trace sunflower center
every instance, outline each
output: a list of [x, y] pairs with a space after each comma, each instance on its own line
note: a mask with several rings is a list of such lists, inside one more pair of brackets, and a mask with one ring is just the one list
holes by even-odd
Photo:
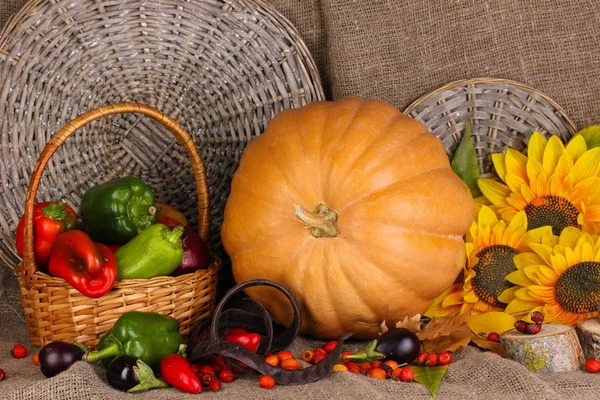
[[597, 310], [600, 299], [600, 262], [583, 262], [574, 265], [568, 269], [558, 278], [555, 289], [555, 296], [557, 301], [563, 309], [567, 310], [573, 313], [581, 314], [593, 312]]
[[478, 253], [478, 262], [473, 268], [476, 274], [472, 280], [472, 284], [475, 292], [480, 299], [490, 305], [499, 307], [505, 305], [498, 301], [498, 297], [504, 290], [514, 286], [505, 279], [506, 275], [516, 270], [513, 258], [519, 252], [512, 247], [505, 245], [493, 245], [484, 249]]
[[535, 198], [525, 208], [528, 224], [528, 230], [530, 230], [544, 226], [551, 226], [554, 235], [559, 235], [563, 229], [569, 226], [580, 228], [577, 219], [579, 213], [577, 209], [571, 202], [564, 198], [557, 196], [548, 195]]

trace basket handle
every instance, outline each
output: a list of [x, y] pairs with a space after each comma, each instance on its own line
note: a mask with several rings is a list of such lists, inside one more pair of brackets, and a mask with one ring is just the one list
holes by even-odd
[[183, 146], [189, 156], [195, 179], [198, 205], [198, 233], [208, 244], [210, 223], [208, 185], [204, 165], [192, 139], [188, 133], [182, 128], [180, 124], [157, 109], [140, 103], [125, 102], [97, 108], [83, 114], [68, 123], [51, 137], [38, 159], [32, 174], [27, 193], [25, 208], [23, 262], [18, 272], [24, 277], [24, 283], [29, 289], [31, 276], [37, 270], [34, 254], [33, 219], [34, 207], [36, 196], [44, 170], [49, 160], [59, 147], [69, 137], [82, 127], [100, 118], [114, 114], [131, 113], [138, 113], [146, 115], [154, 119], [174, 135]]

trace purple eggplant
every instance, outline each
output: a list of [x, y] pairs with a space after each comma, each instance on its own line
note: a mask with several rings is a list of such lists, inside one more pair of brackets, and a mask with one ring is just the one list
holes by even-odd
[[76, 362], [82, 360], [84, 353], [84, 351], [76, 345], [60, 341], [54, 341], [44, 346], [39, 352], [40, 369], [44, 376], [48, 378], [52, 377], [66, 370]]
[[106, 377], [109, 384], [115, 389], [132, 393], [139, 392], [155, 388], [165, 388], [169, 386], [155, 377], [151, 368], [138, 358], [127, 355], [121, 355], [114, 359], [108, 366], [106, 370]]
[[182, 260], [178, 268], [170, 274], [173, 276], [178, 276], [184, 274], [191, 273], [199, 269], [205, 269], [209, 266], [210, 258], [208, 248], [205, 242], [198, 234], [188, 227], [186, 227], [181, 237], [182, 246], [184, 251]]

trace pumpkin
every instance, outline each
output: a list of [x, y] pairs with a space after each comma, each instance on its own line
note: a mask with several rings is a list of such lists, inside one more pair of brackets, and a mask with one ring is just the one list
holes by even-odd
[[[234, 279], [237, 283], [260, 278], [276, 281], [288, 287], [301, 304], [303, 321], [301, 332], [322, 339], [334, 339], [350, 331], [363, 340], [375, 338], [383, 321], [395, 321], [424, 312], [435, 298], [452, 284], [464, 265], [465, 249], [463, 238], [473, 220], [475, 207], [468, 188], [452, 170], [442, 143], [419, 123], [383, 101], [347, 98], [335, 101], [314, 102], [300, 108], [282, 111], [270, 121], [264, 133], [253, 140], [245, 150], [232, 180], [231, 192], [225, 207], [221, 236], [224, 247], [231, 259]], [[290, 303], [278, 292], [268, 287], [252, 287], [245, 293], [261, 303], [283, 324], [290, 324], [293, 316]]]

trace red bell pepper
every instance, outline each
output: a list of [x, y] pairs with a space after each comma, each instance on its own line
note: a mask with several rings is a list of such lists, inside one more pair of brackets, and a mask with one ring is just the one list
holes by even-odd
[[179, 354], [173, 354], [165, 357], [160, 364], [160, 369], [163, 379], [169, 384], [184, 392], [191, 393], [200, 393], [202, 390], [202, 386], [200, 380], [195, 374], [189, 361], [183, 356]]
[[251, 333], [241, 328], [233, 328], [226, 333], [223, 340], [230, 342], [237, 343], [246, 347], [255, 352], [257, 351], [260, 344], [261, 338], [259, 334], [255, 333]]
[[[34, 251], [36, 264], [39, 269], [45, 272], [47, 268], [52, 245], [59, 234], [74, 229], [77, 221], [77, 216], [74, 210], [69, 206], [61, 202], [42, 202], [34, 205], [33, 225], [34, 231]], [[23, 257], [24, 239], [24, 217], [22, 217], [17, 227], [16, 238], [16, 248], [19, 255]]]
[[49, 271], [53, 276], [62, 278], [84, 295], [93, 298], [98, 298], [110, 291], [116, 281], [117, 273], [117, 265], [114, 255], [106, 245], [92, 241], [85, 232], [77, 230], [65, 232], [58, 236], [50, 252]]

